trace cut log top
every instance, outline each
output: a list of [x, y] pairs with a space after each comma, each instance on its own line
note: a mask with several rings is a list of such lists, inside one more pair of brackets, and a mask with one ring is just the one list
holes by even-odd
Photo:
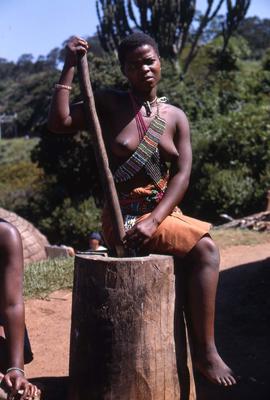
[[82, 254], [76, 254], [76, 259], [80, 259], [80, 258], [84, 259], [100, 261], [106, 263], [106, 264], [112, 262], [123, 262], [128, 263], [130, 262], [131, 264], [135, 262], [146, 262], [158, 260], [157, 261], [167, 260], [174, 257], [166, 255], [151, 254], [146, 256], [132, 257], [106, 257], [99, 255], [94, 254], [96, 255], [90, 254], [92, 255]]

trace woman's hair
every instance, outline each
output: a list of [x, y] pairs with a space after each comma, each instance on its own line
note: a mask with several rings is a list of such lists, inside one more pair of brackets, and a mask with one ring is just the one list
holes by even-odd
[[135, 49], [144, 45], [148, 45], [152, 47], [154, 47], [153, 48], [159, 57], [159, 53], [158, 46], [154, 39], [148, 35], [142, 32], [137, 32], [128, 36], [122, 40], [118, 48], [118, 56], [121, 67], [123, 69], [127, 53]]

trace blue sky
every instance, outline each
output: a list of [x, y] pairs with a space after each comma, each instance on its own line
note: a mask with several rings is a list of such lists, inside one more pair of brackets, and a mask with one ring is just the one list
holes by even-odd
[[[95, 0], [7, 0], [0, 0], [0, 57], [9, 60], [16, 61], [21, 54], [30, 53], [35, 57], [39, 55], [46, 55], [55, 47], [59, 47], [69, 37], [74, 34], [81, 36], [90, 36], [96, 31], [96, 27], [98, 23], [95, 6]], [[251, 16], [256, 15], [262, 18], [270, 18], [270, 0], [252, 0], [248, 15]], [[206, 0], [197, 0], [197, 9], [204, 10], [206, 4]]]

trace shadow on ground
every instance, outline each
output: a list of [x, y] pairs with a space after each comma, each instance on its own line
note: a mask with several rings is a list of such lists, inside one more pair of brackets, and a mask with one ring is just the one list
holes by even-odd
[[[270, 333], [270, 258], [257, 262], [238, 266], [221, 272], [217, 298], [216, 337], [218, 349], [224, 359], [241, 378], [237, 386], [229, 388], [223, 388], [209, 383], [200, 376], [196, 376], [197, 400], [270, 400], [270, 371], [269, 367], [270, 357], [270, 347], [269, 343]], [[41, 388], [43, 393], [42, 400], [66, 400], [68, 387], [68, 377], [43, 377], [30, 380]]]
[[217, 346], [223, 358], [237, 374], [241, 377], [238, 385], [230, 388], [222, 388], [208, 383], [200, 376], [196, 376], [197, 400], [270, 400], [270, 347], [269, 343], [270, 331], [270, 258], [261, 261], [238, 266], [221, 272], [217, 298], [216, 336]]

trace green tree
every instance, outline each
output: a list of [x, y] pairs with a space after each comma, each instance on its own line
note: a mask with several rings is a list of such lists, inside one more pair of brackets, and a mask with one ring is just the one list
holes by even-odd
[[186, 200], [186, 205], [189, 211], [217, 221], [220, 213], [225, 212], [230, 214], [234, 217], [239, 217], [264, 209], [266, 193], [270, 186], [269, 164], [270, 156], [270, 120], [269, 107], [262, 104], [247, 104], [237, 111], [231, 111], [227, 115], [217, 116], [204, 125], [203, 132], [197, 132], [193, 145], [194, 153], [194, 161], [191, 188]]
[[260, 59], [263, 55], [265, 51], [270, 45], [270, 19], [261, 19], [255, 16], [256, 17], [251, 17], [243, 19], [239, 25], [237, 29], [237, 33], [244, 37], [246, 39], [251, 50], [251, 58]]
[[[161, 55], [176, 62], [181, 58], [183, 63], [183, 73], [187, 72], [190, 64], [197, 54], [200, 47], [200, 41], [206, 28], [209, 24], [217, 15], [225, 0], [219, 0], [216, 2], [213, 0], [207, 0], [207, 7], [204, 13], [199, 15], [198, 21], [196, 21], [196, 1], [178, 0], [173, 2], [166, 0], [157, 1], [151, 0], [105, 0], [96, 1], [99, 22], [98, 33], [103, 48], [107, 51], [112, 51], [116, 49], [120, 41], [135, 29], [140, 30], [151, 35], [156, 40], [159, 45]], [[250, 4], [250, 0], [236, 0], [234, 5], [231, 0], [226, 0], [227, 8], [227, 13], [223, 23], [223, 34], [224, 42], [223, 51], [225, 51], [232, 33], [236, 30], [240, 22], [244, 17]], [[196, 29], [194, 24], [195, 20], [196, 22]]]

